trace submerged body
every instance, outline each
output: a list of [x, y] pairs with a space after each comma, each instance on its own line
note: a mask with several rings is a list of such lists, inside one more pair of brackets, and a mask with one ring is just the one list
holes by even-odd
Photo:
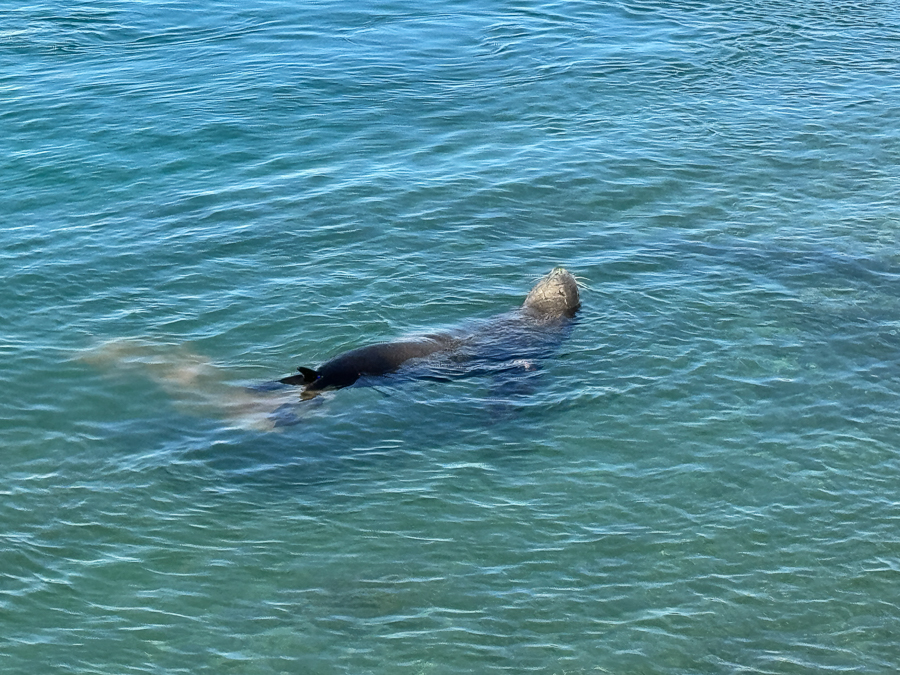
[[[431, 376], [442, 372], [446, 376], [474, 361], [486, 363], [520, 362], [524, 359], [540, 357], [564, 335], [565, 328], [580, 307], [578, 288], [574, 276], [563, 268], [556, 268], [536, 283], [520, 308], [485, 322], [473, 331], [430, 335], [420, 338], [370, 345], [345, 352], [328, 361], [317, 369], [301, 367], [298, 374], [281, 379], [280, 383], [304, 387], [302, 398], [311, 398], [324, 390], [348, 387], [361, 378], [387, 375], [416, 360], [431, 361]], [[526, 362], [518, 365], [530, 370]]]
[[[579, 306], [578, 289], [572, 274], [557, 268], [536, 284], [521, 307], [496, 317], [471, 324], [467, 328], [398, 341], [367, 346], [342, 353], [316, 369], [301, 368], [299, 373], [279, 381], [246, 386], [210, 359], [187, 346], [136, 338], [121, 338], [102, 343], [80, 355], [80, 360], [129, 377], [140, 373], [160, 385], [184, 412], [205, 417], [217, 417], [238, 428], [270, 431], [297, 423], [295, 394], [282, 385], [303, 385], [302, 399], [310, 399], [325, 390], [350, 386], [361, 378], [385, 376], [395, 373], [402, 377], [443, 380], [480, 374], [499, 375], [536, 370], [536, 360], [549, 356], [564, 337]], [[306, 414], [313, 410], [313, 406], [304, 406]]]

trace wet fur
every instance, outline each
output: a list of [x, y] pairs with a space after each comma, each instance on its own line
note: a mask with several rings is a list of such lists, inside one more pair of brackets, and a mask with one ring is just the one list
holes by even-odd
[[545, 343], [548, 336], [542, 334], [548, 331], [555, 333], [557, 328], [575, 315], [580, 306], [578, 286], [574, 276], [563, 268], [556, 268], [538, 281], [528, 294], [521, 308], [500, 317], [468, 335], [456, 334], [431, 335], [416, 339], [376, 344], [344, 352], [316, 369], [300, 367], [298, 374], [279, 379], [282, 384], [305, 387], [300, 398], [311, 398], [324, 390], [348, 387], [364, 376], [380, 376], [395, 372], [407, 362], [445, 352], [450, 362], [461, 363], [479, 357], [483, 360], [498, 361], [515, 359], [534, 350], [528, 348], [531, 341], [537, 344]]

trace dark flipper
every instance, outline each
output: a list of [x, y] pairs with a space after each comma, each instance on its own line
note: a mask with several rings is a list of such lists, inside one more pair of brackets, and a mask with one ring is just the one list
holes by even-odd
[[266, 381], [259, 383], [250, 385], [245, 387], [246, 391], [257, 392], [268, 392], [280, 390], [284, 389], [282, 381]]
[[299, 367], [298, 370], [300, 374], [286, 377], [279, 380], [279, 383], [297, 386], [310, 384], [318, 379], [320, 375], [317, 371], [303, 367]]
[[272, 420], [274, 428], [292, 426], [299, 424], [301, 420], [296, 413], [296, 404], [284, 404], [275, 410], [268, 418]]

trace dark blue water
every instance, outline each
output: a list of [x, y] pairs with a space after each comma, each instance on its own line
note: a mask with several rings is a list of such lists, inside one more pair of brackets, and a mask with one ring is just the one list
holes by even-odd
[[[0, 662], [7, 673], [690, 673], [894, 673], [900, 666], [896, 635], [900, 614], [900, 255], [900, 8], [893, 2], [763, 2], [319, 3], [48, 2], [0, 9], [0, 448]], [[558, 264], [583, 278], [583, 307], [569, 337], [522, 382], [482, 374], [447, 382], [386, 379], [297, 403], [297, 392], [258, 392], [252, 386], [364, 344], [483, 320], [519, 306], [534, 280]]]

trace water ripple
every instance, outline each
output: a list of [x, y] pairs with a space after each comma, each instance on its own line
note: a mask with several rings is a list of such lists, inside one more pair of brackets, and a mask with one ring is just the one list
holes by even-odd
[[[0, 12], [1, 174], [4, 178], [0, 363], [5, 481], [1, 488], [0, 606], [9, 620], [0, 649], [6, 672], [170, 672], [644, 672], [896, 671], [898, 424], [897, 215], [897, 9], [888, 3], [829, 3], [574, 2], [500, 8], [469, 1], [453, 6], [258, 3], [197, 8], [177, 2], [49, 2]], [[570, 337], [530, 380], [511, 388], [488, 374], [448, 383], [385, 381], [304, 403], [248, 388], [362, 344], [491, 317], [517, 306], [535, 277], [561, 263], [585, 278], [584, 305]], [[261, 432], [273, 406], [287, 406], [300, 424]]]

